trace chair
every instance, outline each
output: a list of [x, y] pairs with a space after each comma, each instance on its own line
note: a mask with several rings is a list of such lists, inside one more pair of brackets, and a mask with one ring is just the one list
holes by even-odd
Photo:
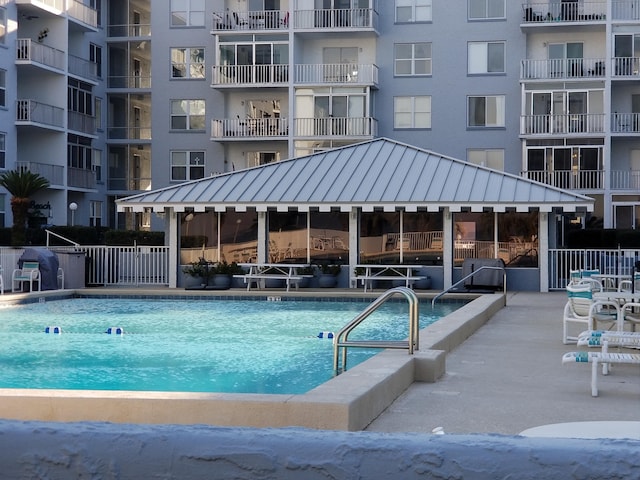
[[636, 326], [640, 324], [640, 303], [634, 302], [630, 302], [623, 305], [621, 309], [621, 313], [625, 322], [629, 322], [631, 325], [631, 331], [634, 332], [636, 331]]
[[24, 261], [22, 268], [14, 269], [12, 273], [12, 292], [16, 291], [16, 285], [18, 285], [22, 291], [22, 283], [29, 282], [30, 291], [33, 291], [34, 282], [37, 282], [38, 290], [39, 292], [41, 289], [41, 283], [39, 267], [39, 262], [29, 261]]
[[621, 319], [619, 306], [616, 302], [610, 301], [594, 301], [592, 291], [592, 287], [591, 283], [582, 282], [575, 284], [572, 283], [566, 286], [568, 300], [564, 307], [563, 320], [563, 343], [566, 344], [578, 341], [578, 336], [573, 336], [569, 334], [569, 325], [573, 323], [582, 324], [582, 331], [586, 328], [590, 330], [595, 330], [597, 322], [609, 322], [613, 323], [617, 322]]

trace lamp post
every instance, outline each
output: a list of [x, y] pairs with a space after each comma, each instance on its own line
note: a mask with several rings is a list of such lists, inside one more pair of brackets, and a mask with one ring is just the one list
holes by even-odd
[[78, 204], [74, 202], [71, 202], [68, 207], [71, 212], [71, 226], [74, 226], [75, 220], [75, 211], [77, 210], [78, 206]]

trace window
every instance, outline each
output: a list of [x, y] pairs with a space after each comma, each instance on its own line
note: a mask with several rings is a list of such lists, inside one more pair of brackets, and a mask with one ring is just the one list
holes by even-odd
[[468, 0], [468, 18], [472, 20], [481, 19], [502, 19], [506, 17], [505, 12], [505, 0]]
[[469, 149], [467, 152], [467, 160], [471, 163], [502, 171], [504, 170], [504, 149]]
[[178, 130], [205, 130], [205, 100], [173, 100], [171, 103], [171, 129]]
[[200, 179], [204, 177], [205, 159], [205, 151], [173, 151], [171, 154], [171, 181], [180, 181]]
[[505, 73], [505, 42], [470, 42], [468, 45], [468, 74]]
[[426, 22], [432, 20], [432, 0], [395, 0], [395, 6], [396, 22]]
[[92, 164], [93, 152], [91, 146], [91, 139], [85, 137], [74, 135], [68, 135], [68, 140], [67, 147], [68, 151], [67, 158], [68, 167], [79, 169], [88, 170], [92, 169]]
[[4, 45], [6, 41], [7, 22], [7, 18], [6, 9], [4, 8], [0, 8], [0, 45]]
[[402, 129], [405, 128], [431, 128], [431, 96], [417, 96], [413, 97], [394, 97], [394, 128]]
[[0, 69], [0, 107], [6, 107], [6, 70]]
[[6, 134], [2, 132], [0, 132], [0, 169], [2, 169], [6, 168]]
[[91, 85], [77, 80], [69, 79], [68, 82], [68, 107], [69, 111], [81, 113], [89, 116], [93, 116], [93, 109], [94, 105]]
[[414, 43], [412, 44], [396, 44], [394, 48], [394, 71], [395, 75], [431, 75], [432, 71], [432, 62], [431, 43]]
[[95, 125], [96, 130], [102, 130], [103, 126], [102, 121], [102, 99], [100, 98], [95, 97], [94, 100], [95, 123]]
[[98, 78], [102, 78], [102, 48], [95, 44], [91, 43], [89, 46], [89, 60], [95, 67], [95, 73]]
[[484, 96], [482, 97], [468, 97], [468, 127], [505, 127], [505, 96]]
[[172, 78], [190, 78], [205, 79], [204, 48], [172, 48], [171, 51]]
[[102, 166], [101, 168], [102, 160], [102, 151], [94, 148], [93, 153], [92, 166], [95, 173], [96, 182], [101, 183], [103, 182], [102, 175]]
[[203, 27], [205, 24], [205, 0], [171, 0], [171, 26], [194, 26]]
[[90, 201], [89, 208], [89, 225], [95, 227], [102, 227], [102, 201]]

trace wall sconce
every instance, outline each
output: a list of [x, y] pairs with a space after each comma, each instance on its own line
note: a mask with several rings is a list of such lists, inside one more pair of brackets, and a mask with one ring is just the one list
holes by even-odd
[[49, 30], [50, 29], [46, 28], [42, 30], [41, 30], [38, 35], [38, 42], [40, 42], [40, 43], [48, 36]]

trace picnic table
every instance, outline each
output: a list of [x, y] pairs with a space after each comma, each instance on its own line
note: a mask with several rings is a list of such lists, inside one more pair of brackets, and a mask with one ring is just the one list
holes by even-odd
[[360, 281], [364, 288], [365, 293], [368, 288], [372, 288], [373, 280], [400, 280], [404, 281], [406, 287], [412, 288], [414, 282], [421, 280], [425, 277], [413, 275], [413, 271], [422, 268], [422, 265], [409, 265], [405, 264], [393, 265], [369, 264], [360, 264], [355, 266], [356, 273], [350, 279], [357, 285]]
[[233, 276], [236, 278], [242, 278], [247, 285], [247, 290], [250, 290], [253, 283], [259, 289], [265, 289], [266, 279], [284, 280], [286, 285], [286, 291], [289, 291], [292, 284], [297, 288], [300, 281], [304, 278], [310, 278], [314, 275], [299, 274], [299, 269], [311, 267], [309, 264], [294, 264], [272, 263], [238, 263], [241, 267], [248, 268], [248, 272], [244, 274], [237, 274]]

